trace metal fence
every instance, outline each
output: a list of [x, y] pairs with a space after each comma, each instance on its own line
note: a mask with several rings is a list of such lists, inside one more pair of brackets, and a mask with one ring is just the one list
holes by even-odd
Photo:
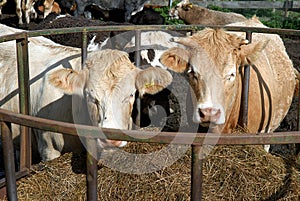
[[[136, 31], [136, 40], [140, 42], [140, 36], [141, 30], [200, 30], [206, 27], [199, 25], [175, 25], [171, 26], [165, 25], [154, 25], [150, 26], [138, 25], [132, 26], [115, 26], [93, 27], [69, 28], [23, 32], [15, 34], [0, 37], [0, 42], [16, 40], [18, 68], [19, 87], [20, 109], [20, 115], [6, 110], [0, 109], [0, 116], [1, 134], [3, 147], [5, 167], [5, 174], [6, 178], [0, 181], [0, 188], [6, 184], [8, 200], [17, 200], [16, 180], [29, 174], [31, 164], [30, 141], [30, 128], [36, 128], [49, 131], [62, 133], [68, 135], [73, 135], [77, 136], [78, 129], [85, 133], [86, 138], [91, 142], [89, 145], [94, 147], [93, 143], [98, 136], [99, 128], [85, 125], [78, 125], [34, 117], [29, 115], [30, 98], [29, 83], [28, 42], [29, 37], [50, 35], [53, 34], [78, 33], [82, 33], [82, 64], [87, 56], [87, 33], [93, 31]], [[115, 140], [134, 141], [149, 143], [170, 143], [176, 135], [178, 144], [186, 144], [191, 145], [192, 149], [191, 194], [191, 200], [201, 200], [202, 194], [202, 165], [203, 161], [200, 156], [200, 148], [208, 142], [217, 142], [218, 145], [228, 145], [253, 144], [257, 145], [270, 144], [287, 144], [300, 143], [300, 132], [288, 132], [258, 135], [257, 133], [224, 135], [220, 135], [203, 133], [194, 133], [162, 132], [154, 135], [150, 132], [145, 132], [130, 130], [125, 132], [121, 130], [101, 128], [101, 131], [106, 135], [107, 139]], [[97, 161], [88, 152], [87, 159], [87, 171], [86, 175], [87, 181], [87, 200], [97, 200]], [[283, 35], [291, 35], [300, 36], [300, 30], [276, 29], [252, 27], [231, 27], [209, 26], [213, 28], [223, 28], [229, 31], [242, 31], [246, 33], [247, 38], [251, 38], [252, 32], [269, 33], [273, 33]], [[21, 151], [20, 171], [15, 172], [11, 126], [11, 123], [22, 125], [21, 142]], [[242, 108], [247, 109], [247, 100]], [[247, 117], [247, 111], [243, 112]], [[248, 74], [245, 78], [250, 79]], [[148, 134], [149, 138], [145, 138]]]

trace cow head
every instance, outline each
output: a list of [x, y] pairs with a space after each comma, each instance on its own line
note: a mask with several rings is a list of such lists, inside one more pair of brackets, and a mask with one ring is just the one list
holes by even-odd
[[135, 98], [135, 93], [137, 89], [141, 95], [146, 93], [150, 94], [154, 94], [160, 91], [171, 83], [172, 77], [170, 73], [160, 68], [152, 67], [145, 70], [141, 70], [134, 66], [130, 61], [127, 53], [116, 50], [107, 49], [107, 50], [92, 52], [88, 54], [87, 60], [83, 70], [77, 71], [70, 69], [61, 69], [54, 72], [49, 75], [49, 82], [54, 86], [64, 91], [65, 94], [78, 95], [84, 98], [88, 109], [92, 125], [106, 128], [127, 129], [131, 129], [131, 115]]
[[212, 125], [220, 125], [222, 132], [229, 132], [224, 128], [234, 128], [237, 123], [239, 112], [241, 88], [241, 69], [239, 67], [249, 62], [253, 62], [267, 43], [255, 43], [246, 45], [247, 41], [233, 34], [229, 34], [221, 29], [208, 29], [208, 28], [189, 37], [173, 39], [177, 42], [182, 44], [187, 48], [172, 48], [168, 50], [161, 56], [160, 61], [166, 66], [175, 72], [184, 73], [189, 81], [191, 87], [194, 92], [194, 108], [193, 121], [205, 126]]
[[172, 19], [178, 19], [181, 17], [179, 16], [184, 14], [179, 14], [180, 13], [184, 13], [189, 11], [193, 8], [193, 4], [188, 1], [190, 0], [184, 0], [180, 2], [175, 6], [176, 7], [170, 9], [169, 13], [169, 17]]

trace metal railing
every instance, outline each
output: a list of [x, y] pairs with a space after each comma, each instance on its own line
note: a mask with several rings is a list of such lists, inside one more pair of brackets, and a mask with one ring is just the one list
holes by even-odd
[[[140, 30], [200, 30], [206, 27], [199, 25], [175, 25], [171, 26], [165, 25], [154, 25], [150, 26], [138, 25], [132, 26], [114, 26], [86, 27], [55, 29], [24, 32], [0, 37], [0, 43], [7, 41], [16, 40], [18, 68], [19, 89], [20, 99], [20, 115], [0, 108], [0, 120], [5, 162], [5, 173], [6, 177], [7, 193], [9, 200], [17, 200], [16, 185], [16, 179], [29, 173], [31, 164], [30, 141], [30, 135], [29, 128], [34, 128], [71, 135], [77, 135], [78, 128], [85, 133], [88, 140], [99, 138], [98, 134], [99, 128], [85, 125], [78, 125], [67, 123], [44, 119], [30, 116], [29, 106], [30, 104], [28, 50], [28, 37], [52, 35], [53, 34], [82, 33], [82, 63], [84, 63], [87, 53], [87, 33], [93, 31], [128, 31], [135, 30], [137, 44], [139, 44]], [[225, 135], [201, 133], [183, 133], [162, 132], [155, 135], [151, 132], [129, 131], [124, 132], [121, 130], [101, 128], [101, 131], [106, 135], [107, 139], [115, 140], [134, 141], [149, 143], [170, 143], [176, 136], [178, 144], [188, 144], [192, 146], [192, 159], [191, 200], [201, 200], [202, 194], [202, 159], [199, 158], [201, 146], [206, 145], [203, 140], [210, 138], [219, 145], [225, 145], [254, 144], [258, 145], [269, 144], [285, 144], [300, 143], [300, 132], [288, 132], [259, 135], [255, 133], [239, 135], [237, 134]], [[87, 161], [87, 200], [97, 200], [97, 161], [92, 156], [88, 154]], [[223, 28], [229, 31], [241, 31], [247, 33], [247, 37], [251, 37], [252, 32], [269, 33], [300, 36], [300, 30], [278, 29], [251, 27], [233, 27], [209, 26], [213, 28]], [[12, 142], [11, 123], [22, 125], [21, 142], [21, 152], [20, 171], [16, 173], [14, 169], [14, 163], [12, 151], [13, 147]], [[152, 137], [144, 139], [148, 135]], [[247, 80], [250, 77], [245, 76]], [[192, 139], [193, 143], [189, 144]], [[245, 97], [247, 100], [247, 92]], [[246, 104], [243, 108], [247, 108]]]

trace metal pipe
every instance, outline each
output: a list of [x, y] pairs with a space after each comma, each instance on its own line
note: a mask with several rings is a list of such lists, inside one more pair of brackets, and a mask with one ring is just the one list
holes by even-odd
[[87, 32], [85, 28], [82, 33], [82, 45], [81, 50], [82, 58], [81, 57], [82, 61], [81, 59], [82, 63], [82, 69], [84, 65], [87, 57]]
[[[28, 49], [28, 36], [26, 32], [24, 32], [24, 37], [16, 40], [17, 56], [18, 73], [19, 95], [19, 103], [20, 113], [29, 115], [30, 113], [30, 93], [29, 76], [29, 72]], [[30, 169], [32, 159], [31, 158], [31, 138], [30, 131], [28, 127], [23, 127], [22, 125], [21, 130], [21, 134], [20, 157], [20, 169], [22, 169], [26, 168]]]
[[[140, 67], [141, 63], [140, 55], [141, 39], [141, 30], [136, 30], [135, 33], [135, 65], [138, 67]], [[135, 126], [134, 124], [135, 129], [139, 128], [140, 127], [141, 115], [141, 100], [140, 96], [136, 96], [136, 100], [135, 100], [137, 112], [137, 114], [134, 121], [135, 121]]]
[[135, 33], [135, 51], [136, 49], [135, 54], [135, 65], [138, 67], [140, 67], [140, 55], [141, 39], [141, 30], [136, 30]]
[[201, 146], [196, 145], [192, 145], [192, 156], [191, 175], [191, 201], [198, 201], [202, 200], [202, 178], [203, 160], [201, 157]]
[[[248, 64], [247, 63], [244, 67], [244, 74], [242, 88], [242, 95], [241, 110], [242, 126], [247, 127], [248, 123], [248, 107], [249, 103], [248, 102], [250, 77], [250, 65]], [[251, 44], [252, 36], [252, 32], [246, 32], [246, 38]]]
[[[159, 132], [161, 133], [147, 131], [131, 130], [124, 130], [105, 128], [101, 128], [101, 132], [105, 133], [107, 139], [116, 140], [151, 143], [161, 143], [188, 144], [189, 146], [192, 140], [194, 145], [211, 144], [208, 142], [218, 142], [217, 145], [252, 144], [289, 144], [300, 143], [300, 132], [292, 131], [294, 132], [274, 133], [266, 133], [263, 135], [260, 133], [234, 134], [235, 133], [229, 135], [225, 134], [220, 135], [213, 133], [201, 133], [177, 132]], [[99, 139], [99, 129], [98, 127], [68, 123], [41, 118], [15, 113], [4, 109], [0, 109], [0, 121], [6, 121], [43, 130], [71, 135], [78, 136], [78, 132], [83, 133], [85, 138], [95, 138]], [[173, 141], [176, 136], [176, 142]]]
[[17, 199], [16, 177], [15, 169], [14, 154], [12, 137], [11, 128], [11, 124], [6, 122], [1, 121], [1, 133], [4, 158], [5, 177], [6, 179], [6, 189], [9, 201], [16, 201]]
[[87, 188], [87, 200], [92, 201], [97, 201], [97, 169], [97, 158], [96, 160], [97, 154], [97, 147], [96, 140], [94, 139], [86, 139], [86, 146], [87, 156], [86, 160], [87, 170], [86, 176]]

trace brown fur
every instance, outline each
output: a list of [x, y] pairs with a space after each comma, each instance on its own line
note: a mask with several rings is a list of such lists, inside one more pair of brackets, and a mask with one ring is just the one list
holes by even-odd
[[[217, 84], [211, 81], [217, 73], [222, 79], [228, 62], [233, 58], [236, 63], [236, 76], [234, 83], [228, 84], [228, 88], [225, 88], [225, 92], [224, 96], [227, 107], [226, 112], [225, 124], [221, 126], [218, 130], [229, 134], [238, 124], [241, 96], [241, 82], [243, 75], [243, 68], [238, 67], [248, 63], [256, 65], [251, 68], [249, 100], [248, 128], [249, 132], [267, 132], [272, 131], [277, 128], [289, 109], [291, 102], [295, 85], [295, 77], [292, 64], [286, 53], [282, 42], [277, 35], [259, 34], [253, 37], [253, 43], [246, 45], [240, 42], [242, 33], [235, 34], [227, 33], [221, 29], [205, 29], [190, 37], [180, 39], [176, 40], [187, 47], [187, 52], [182, 51], [176, 54], [176, 48], [170, 49], [162, 55], [161, 62], [176, 72], [183, 72], [186, 65], [181, 64], [188, 61], [193, 67], [197, 77], [191, 85], [195, 91], [198, 101], [201, 102], [206, 90], [203, 86], [207, 85], [211, 87]], [[254, 18], [251, 22], [257, 26], [261, 26]], [[206, 79], [208, 75], [213, 77]], [[218, 90], [217, 86], [216, 88], [209, 90]], [[200, 83], [205, 81], [205, 85]], [[200, 73], [199, 78], [197, 73]]]
[[[191, 5], [190, 3], [186, 4], [188, 5], [184, 4], [176, 8], [178, 13], [179, 18], [185, 21], [186, 24], [190, 24], [211, 25], [224, 25], [232, 23], [241, 21], [245, 21], [246, 19], [245, 17], [239, 14], [233, 13], [226, 13], [224, 12], [211, 10], [206, 8], [195, 5]], [[174, 10], [170, 12], [177, 12]]]

